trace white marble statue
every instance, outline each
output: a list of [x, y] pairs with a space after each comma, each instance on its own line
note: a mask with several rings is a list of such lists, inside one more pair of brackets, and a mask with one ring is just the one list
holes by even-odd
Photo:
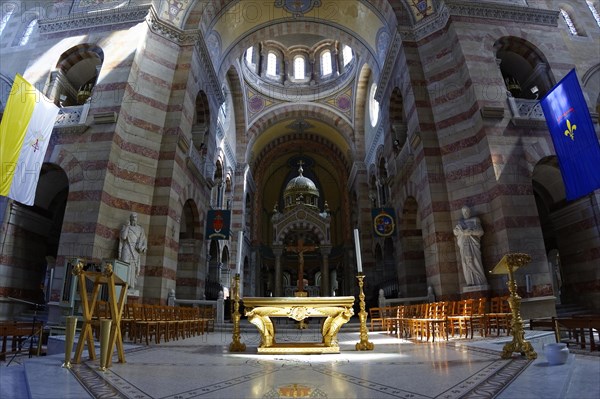
[[464, 205], [462, 209], [463, 218], [458, 223], [454, 229], [454, 234], [457, 238], [457, 241], [460, 251], [462, 267], [467, 286], [482, 285], [487, 285], [487, 281], [485, 276], [481, 257], [480, 238], [484, 233], [479, 218], [471, 215], [470, 207]]
[[118, 256], [119, 260], [129, 263], [130, 269], [128, 285], [130, 290], [134, 290], [140, 271], [140, 255], [146, 251], [147, 247], [147, 239], [143, 227], [137, 224], [137, 213], [131, 213], [129, 222], [122, 227], [120, 237], [119, 252]]

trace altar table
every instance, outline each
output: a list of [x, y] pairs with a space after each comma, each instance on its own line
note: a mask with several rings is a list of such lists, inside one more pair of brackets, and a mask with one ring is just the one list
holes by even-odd
[[[258, 348], [258, 353], [275, 354], [299, 354], [336, 353], [340, 352], [337, 335], [341, 327], [348, 322], [354, 313], [353, 308], [354, 296], [343, 296], [341, 297], [244, 297], [243, 302], [245, 308], [245, 314], [250, 322], [257, 327], [261, 335], [261, 343]], [[275, 337], [276, 332], [270, 317], [285, 317], [300, 321], [310, 317], [326, 317], [321, 330], [322, 342], [297, 342], [277, 343]]]

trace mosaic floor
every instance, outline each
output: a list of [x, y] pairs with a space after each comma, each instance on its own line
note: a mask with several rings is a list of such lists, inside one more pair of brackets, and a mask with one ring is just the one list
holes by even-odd
[[[200, 398], [407, 398], [413, 399], [436, 398], [452, 399], [457, 398], [595, 398], [600, 397], [600, 357], [572, 355], [566, 365], [548, 367], [543, 355], [531, 362], [516, 354], [513, 359], [504, 360], [499, 357], [506, 337], [430, 343], [401, 340], [379, 332], [369, 334], [369, 340], [375, 344], [374, 351], [356, 351], [354, 346], [359, 340], [359, 332], [339, 333], [341, 353], [316, 355], [257, 355], [258, 334], [248, 329], [242, 335], [242, 340], [247, 346], [246, 352], [232, 353], [227, 349], [232, 340], [231, 333], [218, 331], [202, 336], [148, 346], [126, 346], [126, 363], [115, 363], [106, 371], [99, 371], [99, 360], [82, 362], [69, 371], [59, 367], [63, 357], [50, 356], [42, 360], [46, 365], [38, 371], [30, 366], [27, 377], [32, 398], [123, 398], [165, 398], [177, 399]], [[318, 332], [309, 330], [300, 331], [288, 330], [277, 341], [318, 341]], [[49, 376], [56, 391], [38, 389], [40, 380]], [[527, 335], [536, 348], [548, 335], [538, 337]]]

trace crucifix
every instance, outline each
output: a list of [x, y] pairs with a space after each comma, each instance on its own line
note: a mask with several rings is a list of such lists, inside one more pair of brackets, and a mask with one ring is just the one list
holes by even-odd
[[[306, 252], [315, 251], [319, 247], [315, 245], [304, 245], [304, 239], [301, 237], [299, 237], [296, 246], [287, 246], [285, 250], [297, 253], [299, 257], [298, 274], [298, 284], [297, 282], [298, 289], [297, 293], [303, 293], [304, 291], [303, 283], [304, 267], [304, 253]], [[300, 294], [301, 297], [305, 295]]]

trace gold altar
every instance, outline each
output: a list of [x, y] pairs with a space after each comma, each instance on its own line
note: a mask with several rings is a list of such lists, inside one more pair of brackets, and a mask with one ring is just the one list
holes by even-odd
[[[301, 354], [336, 353], [340, 352], [337, 335], [341, 327], [348, 322], [354, 312], [352, 307], [355, 299], [352, 295], [341, 297], [249, 297], [243, 298], [245, 313], [249, 321], [257, 327], [261, 335], [261, 343], [258, 348], [258, 353], [273, 354]], [[270, 317], [285, 317], [300, 321], [310, 317], [326, 317], [321, 326], [322, 342], [311, 342], [277, 343], [275, 339], [275, 329]]]

